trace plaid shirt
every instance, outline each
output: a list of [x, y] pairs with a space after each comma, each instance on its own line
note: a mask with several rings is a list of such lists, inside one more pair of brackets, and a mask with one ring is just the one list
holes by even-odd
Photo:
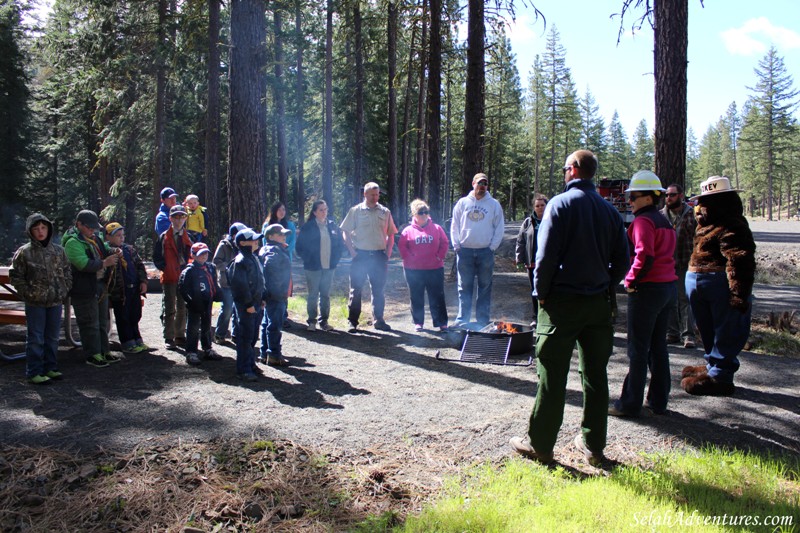
[[676, 271], [687, 271], [693, 248], [693, 242], [697, 224], [692, 207], [685, 203], [681, 203], [682, 209], [679, 214], [665, 207], [660, 211], [671, 223], [677, 234], [676, 247], [675, 246], [674, 257]]

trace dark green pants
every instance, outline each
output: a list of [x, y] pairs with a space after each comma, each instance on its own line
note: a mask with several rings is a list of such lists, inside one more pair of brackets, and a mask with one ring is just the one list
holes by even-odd
[[529, 423], [530, 442], [537, 452], [547, 453], [553, 450], [563, 418], [567, 380], [573, 350], [578, 344], [579, 364], [583, 393], [583, 415], [581, 426], [586, 445], [594, 452], [602, 452], [606, 444], [608, 397], [607, 366], [613, 347], [613, 329], [611, 321], [611, 309], [606, 292], [597, 295], [587, 296], [571, 294], [551, 294], [539, 309], [537, 320], [537, 369], [539, 380], [535, 404]]
[[88, 357], [97, 354], [104, 354], [109, 353], [108, 327], [109, 321], [108, 298], [104, 292], [104, 285], [102, 281], [98, 283], [97, 294], [103, 294], [102, 298], [98, 302], [98, 295], [72, 297], [71, 302], [78, 327], [84, 355]]

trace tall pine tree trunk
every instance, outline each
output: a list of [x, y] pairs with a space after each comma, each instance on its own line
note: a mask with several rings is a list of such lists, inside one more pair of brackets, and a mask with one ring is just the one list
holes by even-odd
[[274, 85], [274, 95], [276, 118], [277, 161], [278, 175], [278, 195], [281, 202], [286, 206], [288, 197], [288, 176], [284, 97], [283, 84], [283, 64], [282, 11], [279, 3], [274, 2], [274, 51], [275, 59], [274, 72], [275, 76]]
[[363, 185], [364, 159], [364, 89], [365, 75], [363, 61], [363, 49], [362, 18], [359, 0], [355, 0], [353, 10], [353, 18], [355, 74], [355, 104], [356, 108], [355, 117], [353, 189], [353, 202], [358, 202], [361, 197], [361, 189]]
[[484, 0], [469, 0], [467, 58], [467, 72], [465, 102], [462, 193], [466, 194], [472, 187], [472, 177], [481, 170], [483, 163], [484, 150], [483, 143], [485, 106], [484, 98], [485, 74], [484, 49], [485, 28], [484, 23]]
[[297, 100], [295, 121], [296, 157], [297, 162], [296, 175], [296, 202], [299, 222], [304, 221], [305, 215], [304, 150], [304, 102], [305, 98], [304, 75], [304, 42], [302, 31], [302, 0], [296, 0], [295, 9], [296, 58], [296, 102]]
[[260, 0], [232, 0], [230, 5], [231, 28], [230, 35], [231, 43], [229, 80], [230, 94], [228, 172], [228, 191], [229, 215], [232, 221], [239, 221], [252, 226], [259, 224], [265, 218], [264, 179], [264, 155], [265, 113], [263, 101], [266, 89], [263, 76], [265, 65], [265, 18], [264, 3]]
[[158, 0], [158, 22], [156, 54], [156, 98], [155, 121], [155, 148], [153, 168], [154, 184], [153, 202], [157, 206], [160, 202], [159, 191], [167, 185], [165, 173], [166, 165], [165, 159], [166, 155], [166, 64], [166, 42], [166, 23], [168, 4], [167, 0]]
[[663, 183], [678, 183], [685, 187], [686, 161], [687, 96], [688, 0], [658, 0], [654, 2], [655, 22], [655, 119], [655, 173], [661, 178]]
[[333, 13], [334, 7], [333, 0], [327, 0], [326, 25], [325, 71], [325, 100], [324, 135], [322, 165], [322, 178], [323, 196], [328, 205], [330, 217], [334, 217], [336, 203], [334, 202], [332, 180], [332, 104], [332, 69]]
[[442, 55], [441, 32], [441, 25], [442, 7], [441, 0], [429, 0], [431, 17], [430, 28], [430, 40], [428, 56], [429, 60], [428, 77], [426, 130], [428, 137], [428, 147], [427, 151], [429, 163], [428, 186], [428, 201], [434, 220], [441, 220], [441, 171], [440, 138], [441, 116], [441, 59]]
[[219, 77], [220, 55], [219, 46], [220, 24], [220, 0], [208, 0], [209, 19], [207, 64], [206, 68], [208, 93], [207, 98], [205, 139], [205, 159], [204, 163], [205, 177], [205, 207], [216, 216], [210, 217], [208, 232], [214, 238], [218, 238], [227, 226], [223, 217], [220, 189], [220, 108]]
[[[414, 47], [416, 35], [416, 24], [412, 29], [411, 39], [409, 47], [409, 57], [407, 67], [407, 76], [404, 103], [403, 132], [403, 136], [401, 144], [400, 175], [399, 179], [400, 185], [400, 211], [403, 215], [407, 210], [408, 202], [408, 170], [410, 162], [410, 137], [409, 133], [411, 100], [411, 94], [413, 79], [413, 65]], [[397, 220], [403, 220], [402, 217]]]
[[425, 166], [425, 151], [426, 145], [425, 141], [424, 104], [426, 95], [425, 90], [425, 75], [427, 60], [427, 0], [423, 0], [423, 10], [420, 55], [420, 59], [418, 75], [418, 93], [416, 123], [416, 149], [415, 168], [413, 180], [413, 196], [421, 199], [424, 195], [424, 189], [423, 178]]
[[398, 135], [396, 101], [396, 60], [398, 11], [395, 1], [391, 0], [388, 2], [387, 25], [388, 82], [388, 101], [387, 105], [388, 119], [387, 174], [387, 182], [390, 206], [394, 220], [400, 220], [400, 199], [398, 194], [397, 171], [397, 151]]

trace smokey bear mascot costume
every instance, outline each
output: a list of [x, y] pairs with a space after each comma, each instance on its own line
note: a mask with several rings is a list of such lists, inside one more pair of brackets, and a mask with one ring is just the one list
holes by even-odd
[[732, 189], [728, 177], [713, 176], [701, 184], [701, 194], [695, 198], [698, 202], [695, 212], [698, 224], [686, 280], [686, 291], [705, 352], [706, 365], [690, 366], [683, 368], [681, 386], [687, 393], [695, 395], [727, 396], [735, 393], [734, 375], [739, 368], [738, 355], [749, 338], [752, 304], [752, 292], [755, 270], [755, 243], [747, 221], [743, 214], [743, 205], [736, 189]]

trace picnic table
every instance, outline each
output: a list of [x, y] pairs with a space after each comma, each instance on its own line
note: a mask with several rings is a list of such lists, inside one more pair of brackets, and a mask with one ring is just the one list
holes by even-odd
[[[9, 274], [9, 267], [0, 267], [0, 301], [23, 302], [16, 291], [10, 283]], [[2, 307], [0, 310], [0, 324], [9, 324], [26, 325], [26, 320], [24, 309]], [[73, 337], [71, 323], [72, 323], [71, 302], [68, 296], [64, 303], [64, 325], [65, 337], [74, 347], [80, 347], [82, 344]], [[25, 352], [7, 355], [0, 350], [0, 358], [8, 361], [19, 359], [25, 357]]]

